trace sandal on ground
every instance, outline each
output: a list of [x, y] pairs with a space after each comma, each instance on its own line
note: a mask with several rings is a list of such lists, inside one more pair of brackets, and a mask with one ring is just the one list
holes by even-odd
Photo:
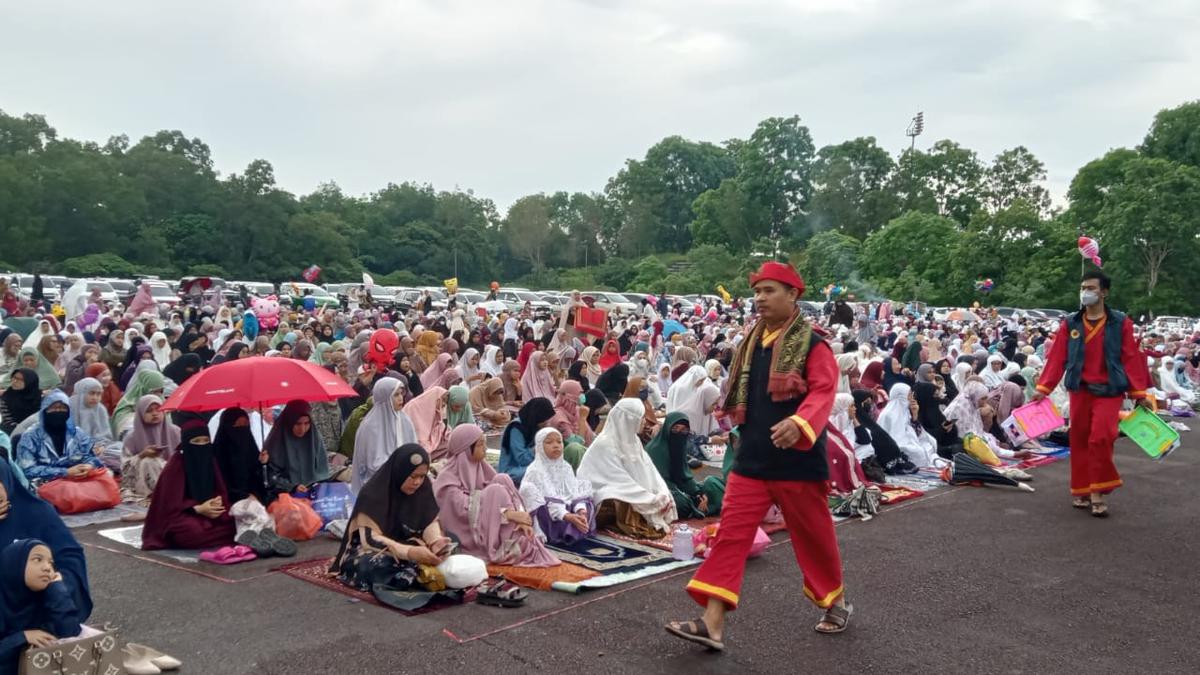
[[1073, 508], [1082, 509], [1090, 509], [1092, 505], [1090, 497], [1085, 496], [1075, 498], [1072, 503]]
[[1099, 518], [1107, 518], [1109, 514], [1107, 503], [1102, 502], [1091, 504], [1091, 516]]
[[237, 544], [248, 547], [253, 550], [258, 557], [265, 558], [273, 556], [274, 552], [270, 544], [262, 537], [258, 531], [250, 530], [246, 530], [235, 539]]
[[294, 557], [297, 553], [297, 545], [293, 540], [279, 535], [273, 530], [265, 528], [259, 532], [259, 538], [264, 544], [270, 548], [274, 555], [282, 557]]
[[513, 608], [522, 606], [528, 594], [518, 586], [501, 576], [493, 580], [486, 580], [477, 587], [477, 602], [481, 604], [506, 608]]
[[[853, 605], [848, 603], [843, 607], [835, 605], [826, 610], [820, 621], [814, 628], [818, 633], [831, 634], [840, 633], [846, 630], [849, 619], [853, 612]], [[822, 624], [832, 624], [835, 628], [821, 628]]]
[[679, 622], [672, 622], [677, 625], [668, 624], [663, 627], [670, 634], [688, 641], [703, 645], [712, 651], [723, 651], [725, 647], [722, 641], [712, 639], [707, 626], [702, 617], [693, 621]]

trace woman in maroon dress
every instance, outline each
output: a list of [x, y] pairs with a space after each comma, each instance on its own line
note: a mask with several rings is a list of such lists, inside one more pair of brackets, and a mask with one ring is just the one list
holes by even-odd
[[229, 500], [226, 487], [217, 465], [207, 426], [201, 418], [187, 420], [182, 426], [180, 445], [162, 471], [155, 488], [142, 533], [143, 550], [174, 549], [207, 549], [234, 544], [235, 524], [228, 512]]

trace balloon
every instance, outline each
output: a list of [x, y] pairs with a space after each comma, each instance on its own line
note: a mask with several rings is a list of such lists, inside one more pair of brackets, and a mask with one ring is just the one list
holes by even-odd
[[1083, 258], [1091, 260], [1098, 268], [1102, 267], [1102, 262], [1099, 254], [1100, 252], [1099, 244], [1093, 239], [1086, 237], [1080, 237], [1078, 241], [1078, 249], [1080, 254]]
[[304, 270], [302, 276], [308, 283], [314, 283], [321, 271], [321, 267], [314, 264]]

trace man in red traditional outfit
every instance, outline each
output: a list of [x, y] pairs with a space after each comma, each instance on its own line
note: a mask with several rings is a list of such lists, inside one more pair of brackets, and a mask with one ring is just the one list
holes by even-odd
[[832, 350], [801, 314], [795, 301], [804, 293], [804, 283], [792, 265], [767, 261], [750, 279], [759, 318], [739, 347], [731, 366], [722, 410], [736, 426], [740, 440], [728, 480], [717, 537], [706, 559], [687, 586], [688, 594], [706, 609], [700, 620], [668, 623], [666, 630], [677, 636], [720, 651], [726, 612], [737, 608], [746, 559], [757, 530], [773, 503], [783, 514], [803, 579], [803, 593], [825, 613], [815, 629], [826, 634], [844, 631], [853, 608], [844, 601], [840, 554], [827, 498], [829, 471], [826, 458], [824, 430], [838, 389], [839, 371]]
[[1153, 398], [1145, 393], [1151, 381], [1146, 362], [1134, 336], [1133, 322], [1123, 314], [1105, 306], [1112, 281], [1102, 272], [1095, 270], [1085, 274], [1081, 283], [1080, 300], [1083, 310], [1064, 319], [1054, 339], [1033, 400], [1039, 400], [1049, 394], [1065, 376], [1064, 386], [1070, 393], [1070, 482], [1074, 508], [1090, 509], [1092, 516], [1106, 517], [1109, 511], [1103, 497], [1123, 484], [1113, 460], [1113, 445], [1118, 435], [1119, 412], [1126, 394], [1153, 410]]

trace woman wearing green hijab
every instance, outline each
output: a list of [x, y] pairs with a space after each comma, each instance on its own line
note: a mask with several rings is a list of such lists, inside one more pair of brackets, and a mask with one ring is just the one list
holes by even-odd
[[656, 468], [670, 489], [673, 496], [680, 519], [693, 519], [719, 515], [725, 489], [725, 482], [717, 476], [710, 476], [698, 483], [687, 465], [686, 447], [690, 437], [690, 426], [687, 415], [681, 411], [668, 414], [659, 432], [645, 448]]
[[134, 423], [134, 415], [138, 401], [144, 396], [151, 395], [163, 396], [166, 382], [165, 378], [161, 372], [153, 369], [144, 369], [136, 372], [124, 394], [114, 410], [111, 421], [114, 437], [122, 440], [124, 435], [133, 429]]
[[449, 387], [447, 405], [447, 425], [451, 430], [462, 424], [475, 424], [475, 417], [469, 401], [469, 388], [463, 384]]
[[28, 368], [34, 370], [38, 375], [41, 390], [49, 390], [57, 388], [61, 383], [61, 379], [56, 372], [52, 364], [34, 347], [25, 347], [20, 350], [16, 359], [16, 368]]

